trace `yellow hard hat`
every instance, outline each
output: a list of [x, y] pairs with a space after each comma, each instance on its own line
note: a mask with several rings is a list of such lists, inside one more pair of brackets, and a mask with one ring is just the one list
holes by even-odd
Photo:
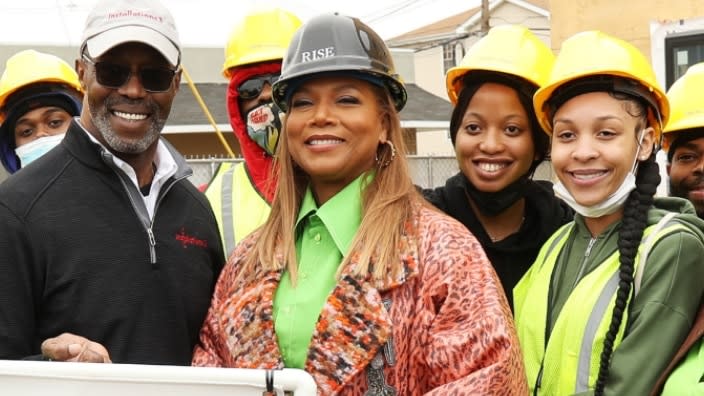
[[666, 151], [672, 141], [679, 131], [695, 128], [704, 128], [704, 62], [689, 67], [686, 73], [677, 80], [666, 93], [671, 105], [671, 112], [669, 120], [664, 130], [663, 143], [663, 147]]
[[[0, 110], [4, 108], [7, 100], [13, 93], [26, 86], [41, 82], [52, 82], [64, 84], [74, 89], [79, 93], [83, 92], [77, 73], [67, 62], [56, 56], [32, 50], [24, 50], [15, 54], [7, 60], [5, 69], [0, 79]], [[0, 122], [2, 122], [3, 115], [0, 113]]]
[[492, 28], [488, 33], [471, 47], [458, 66], [451, 68], [446, 75], [446, 84], [448, 96], [453, 105], [456, 104], [463, 85], [462, 77], [467, 73], [476, 70], [495, 71], [519, 77], [539, 87], [547, 82], [555, 58], [550, 48], [528, 29], [519, 25], [501, 25]]
[[654, 71], [645, 56], [632, 44], [598, 31], [585, 31], [574, 35], [564, 41], [556, 60], [548, 82], [535, 93], [533, 100], [536, 113], [543, 129], [550, 134], [552, 130], [552, 111], [547, 105], [556, 90], [589, 76], [595, 80], [602, 77], [612, 77], [607, 80], [619, 85], [614, 89], [636, 96], [648, 102], [652, 108], [648, 113], [649, 124], [655, 129], [656, 141], [660, 139], [662, 126], [666, 124], [669, 113], [669, 103], [665, 94], [656, 79]]
[[262, 62], [282, 59], [295, 32], [302, 24], [300, 19], [292, 13], [278, 8], [254, 12], [244, 17], [233, 29], [225, 48], [225, 59], [222, 72], [226, 79], [230, 77], [229, 68]]

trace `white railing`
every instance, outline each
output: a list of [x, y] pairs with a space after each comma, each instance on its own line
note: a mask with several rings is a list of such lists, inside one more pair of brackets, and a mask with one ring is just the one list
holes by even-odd
[[267, 389], [267, 375], [276, 395], [291, 394], [295, 396], [316, 396], [317, 388], [312, 376], [302, 370], [294, 369], [272, 370], [218, 368], [121, 364], [106, 364], [0, 360], [0, 393], [4, 396], [138, 396], [261, 396]]

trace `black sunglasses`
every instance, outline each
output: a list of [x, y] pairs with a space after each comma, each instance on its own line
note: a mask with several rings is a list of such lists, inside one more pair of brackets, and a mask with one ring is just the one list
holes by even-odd
[[280, 77], [280, 73], [274, 74], [269, 74], [257, 76], [244, 81], [237, 87], [237, 91], [239, 96], [242, 100], [250, 100], [255, 98], [259, 96], [263, 89], [265, 83], [268, 83], [271, 87]]
[[[98, 83], [106, 87], [113, 88], [118, 88], [126, 84], [133, 73], [127, 66], [101, 61], [96, 62], [84, 53], [82, 56], [84, 60], [93, 65]], [[141, 69], [136, 73], [139, 77], [140, 82], [146, 91], [153, 92], [164, 92], [169, 90], [177, 70], [170, 69], [165, 67], [146, 67]]]

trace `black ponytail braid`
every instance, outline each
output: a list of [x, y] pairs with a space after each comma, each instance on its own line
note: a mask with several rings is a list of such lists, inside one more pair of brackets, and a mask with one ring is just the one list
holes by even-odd
[[636, 189], [632, 191], [624, 204], [624, 213], [618, 239], [619, 259], [620, 263], [619, 272], [619, 283], [615, 303], [609, 328], [605, 337], [603, 350], [601, 354], [600, 364], [594, 392], [594, 396], [603, 396], [605, 384], [608, 376], [610, 361], [613, 352], [615, 339], [622, 323], [624, 313], [627, 308], [628, 298], [631, 292], [633, 283], [635, 257], [643, 235], [644, 230], [647, 226], [647, 217], [648, 209], [652, 206], [657, 187], [660, 182], [659, 168], [655, 160], [655, 152], [653, 152], [648, 159], [639, 164], [636, 179]]

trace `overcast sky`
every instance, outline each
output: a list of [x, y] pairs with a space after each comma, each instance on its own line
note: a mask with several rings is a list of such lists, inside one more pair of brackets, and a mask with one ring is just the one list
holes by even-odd
[[[348, 0], [344, 1], [326, 0], [162, 0], [171, 10], [177, 23], [183, 46], [219, 47], [224, 45], [235, 21], [254, 7], [279, 6], [289, 9], [305, 20], [319, 13], [337, 11], [344, 14], [358, 17], [375, 29], [385, 40], [414, 29], [469, 9], [479, 4], [481, 0]], [[25, 44], [78, 45], [85, 18], [95, 0], [1, 0], [0, 5], [0, 44]]]

